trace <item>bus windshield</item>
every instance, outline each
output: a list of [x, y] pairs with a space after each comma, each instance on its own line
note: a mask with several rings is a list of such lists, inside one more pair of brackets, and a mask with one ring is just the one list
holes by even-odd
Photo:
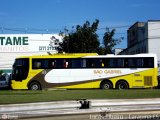
[[27, 78], [29, 70], [29, 59], [27, 58], [22, 58], [20, 59], [16, 59], [13, 65], [12, 78], [13, 79], [17, 81], [21, 81]]

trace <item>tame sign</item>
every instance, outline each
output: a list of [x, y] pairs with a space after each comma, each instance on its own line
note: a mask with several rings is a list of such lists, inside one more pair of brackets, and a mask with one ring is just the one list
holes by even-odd
[[29, 45], [28, 41], [28, 37], [0, 37], [0, 45]]
[[56, 52], [55, 47], [54, 49], [54, 44], [50, 45], [51, 42], [54, 42], [53, 37], [57, 40], [58, 38], [59, 40], [59, 36], [56, 34], [0, 34], [0, 53], [30, 53], [37, 52], [38, 55], [38, 52]]

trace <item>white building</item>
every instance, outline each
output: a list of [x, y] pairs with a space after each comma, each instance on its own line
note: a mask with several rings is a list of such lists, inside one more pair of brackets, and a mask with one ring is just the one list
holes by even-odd
[[[148, 53], [153, 53], [157, 54], [159, 66], [160, 64], [160, 20], [150, 20], [147, 22], [137, 22], [128, 29], [127, 34], [128, 35], [127, 48], [121, 52], [119, 53], [122, 54], [131, 54]], [[160, 68], [159, 70], [159, 75], [160, 73]]]
[[0, 34], [0, 70], [2, 70], [6, 72], [10, 72], [12, 68], [13, 63], [16, 57], [23, 56], [33, 55], [40, 54], [47, 54], [47, 52], [56, 53], [55, 47], [58, 45], [58, 40], [62, 41], [62, 37], [61, 37], [56, 34]]
[[146, 34], [148, 35], [146, 35], [148, 38], [148, 53], [156, 53], [158, 57], [159, 63], [160, 61], [160, 20], [158, 21], [149, 21], [147, 25], [145, 26], [146, 28], [144, 29], [148, 29]]
[[160, 59], [160, 48], [159, 50], [160, 44], [160, 19], [158, 22], [157, 20], [155, 21], [151, 20], [147, 22], [137, 22], [132, 26], [128, 29], [128, 35], [127, 48], [120, 53], [121, 54], [131, 54], [148, 53], [156, 53], [158, 57], [159, 61]]

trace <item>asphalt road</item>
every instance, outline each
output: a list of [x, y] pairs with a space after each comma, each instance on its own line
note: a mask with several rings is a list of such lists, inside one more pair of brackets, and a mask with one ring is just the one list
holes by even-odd
[[17, 104], [13, 105], [1, 105], [0, 108], [1, 112], [0, 113], [0, 119], [5, 120], [22, 120], [22, 118], [25, 120], [160, 120], [160, 99], [147, 99], [141, 100], [143, 99], [138, 99], [133, 100], [131, 99], [127, 100], [123, 99], [124, 100], [91, 100], [92, 102], [90, 109], [79, 109], [80, 105], [78, 104], [81, 102], [73, 101], [68, 101], [40, 103]]

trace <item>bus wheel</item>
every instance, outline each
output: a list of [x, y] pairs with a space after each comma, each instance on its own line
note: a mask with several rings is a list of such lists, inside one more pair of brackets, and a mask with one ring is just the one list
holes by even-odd
[[127, 81], [123, 80], [122, 81], [118, 81], [116, 84], [116, 89], [122, 90], [123, 89], [129, 89], [129, 85]]
[[109, 81], [102, 81], [101, 85], [100, 86], [101, 89], [113, 89], [113, 84]]
[[31, 82], [29, 86], [29, 90], [41, 90], [41, 86], [40, 83], [36, 82]]

